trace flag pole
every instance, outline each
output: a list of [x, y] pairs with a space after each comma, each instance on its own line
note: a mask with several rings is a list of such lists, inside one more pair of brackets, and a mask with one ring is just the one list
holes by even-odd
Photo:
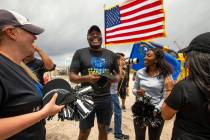
[[104, 46], [106, 50], [106, 24], [105, 21], [106, 23], [106, 18], [105, 13], [106, 5], [104, 3]]

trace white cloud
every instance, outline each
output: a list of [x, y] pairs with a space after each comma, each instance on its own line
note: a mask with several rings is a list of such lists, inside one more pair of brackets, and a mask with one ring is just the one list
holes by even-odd
[[[120, 0], [116, 1], [110, 0], [61, 0], [58, 1], [52, 0], [1, 0], [0, 8], [12, 10], [22, 14], [27, 17], [32, 21], [45, 28], [46, 29], [44, 33], [38, 37], [37, 44], [53, 58], [58, 65], [64, 65], [67, 63], [65, 61], [67, 56], [72, 57], [74, 51], [79, 48], [87, 47], [86, 34], [89, 27], [94, 24], [99, 25], [103, 32], [104, 28], [104, 14], [103, 12], [104, 4], [109, 7], [121, 2], [126, 2], [126, 0]], [[178, 49], [173, 41], [175, 41], [182, 47], [188, 44], [193, 37], [200, 33], [210, 31], [210, 17], [208, 13], [210, 12], [209, 6], [210, 2], [209, 0], [196, 1], [198, 0], [165, 0], [164, 5], [166, 13], [166, 27], [168, 35], [167, 38], [163, 38], [157, 39], [154, 41], [167, 45], [171, 48], [176, 50]], [[108, 48], [116, 52], [121, 51], [125, 53], [128, 57], [131, 50], [132, 45], [117, 45]]]

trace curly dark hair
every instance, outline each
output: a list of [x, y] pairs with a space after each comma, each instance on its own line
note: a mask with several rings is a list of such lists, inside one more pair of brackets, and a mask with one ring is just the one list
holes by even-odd
[[[161, 49], [157, 48], [152, 48], [148, 50], [154, 51], [152, 52], [155, 54], [156, 60], [157, 61], [156, 66], [160, 73], [159, 72], [159, 76], [163, 76], [165, 79], [168, 75], [172, 74], [172, 69], [170, 65], [164, 60], [164, 53]], [[149, 68], [147, 67], [146, 66], [146, 70], [147, 74], [149, 72]]]
[[120, 58], [125, 56], [125, 54], [123, 53], [116, 53], [117, 57], [117, 60], [121, 59]]

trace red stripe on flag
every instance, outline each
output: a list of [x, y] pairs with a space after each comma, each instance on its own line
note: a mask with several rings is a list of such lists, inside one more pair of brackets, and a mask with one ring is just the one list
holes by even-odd
[[163, 11], [161, 10], [156, 10], [154, 11], [140, 15], [126, 20], [122, 20], [121, 23], [131, 22], [134, 21], [145, 18], [152, 16], [153, 16], [163, 13]]
[[157, 33], [159, 34], [151, 35], [146, 37], [138, 38], [131, 39], [123, 40], [114, 41], [106, 42], [107, 46], [109, 44], [120, 44], [132, 42], [136, 42], [144, 40], [146, 40], [159, 37], [163, 37], [164, 35], [164, 33]]
[[[144, 6], [142, 7], [140, 7], [134, 10], [121, 14], [121, 17], [126, 16], [128, 16], [134, 14], [143, 10], [149, 9], [157, 6], [159, 6], [163, 3], [160, 1], [158, 1]], [[123, 10], [121, 8], [120, 6], [120, 10]]]
[[106, 31], [106, 35], [108, 33], [110, 33], [123, 30], [134, 28], [148, 25], [157, 23], [158, 22], [164, 21], [164, 17], [160, 17], [162, 18], [159, 18], [152, 20], [139, 23], [135, 24], [122, 27], [117, 28], [112, 30]]
[[129, 3], [122, 6], [121, 5], [121, 10], [123, 10], [131, 7], [146, 1], [147, 0], [136, 0], [134, 1]]
[[128, 32], [115, 35], [109, 36], [106, 37], [106, 39], [114, 38], [127, 36], [138, 35], [151, 32], [162, 29], [164, 29], [164, 26], [162, 25], [160, 26], [159, 26], [147, 29], [136, 31]]

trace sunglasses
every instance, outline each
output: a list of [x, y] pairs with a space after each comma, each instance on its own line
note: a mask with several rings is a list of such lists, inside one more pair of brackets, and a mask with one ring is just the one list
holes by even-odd
[[90, 39], [96, 38], [101, 39], [102, 37], [102, 35], [88, 35], [87, 38]]

